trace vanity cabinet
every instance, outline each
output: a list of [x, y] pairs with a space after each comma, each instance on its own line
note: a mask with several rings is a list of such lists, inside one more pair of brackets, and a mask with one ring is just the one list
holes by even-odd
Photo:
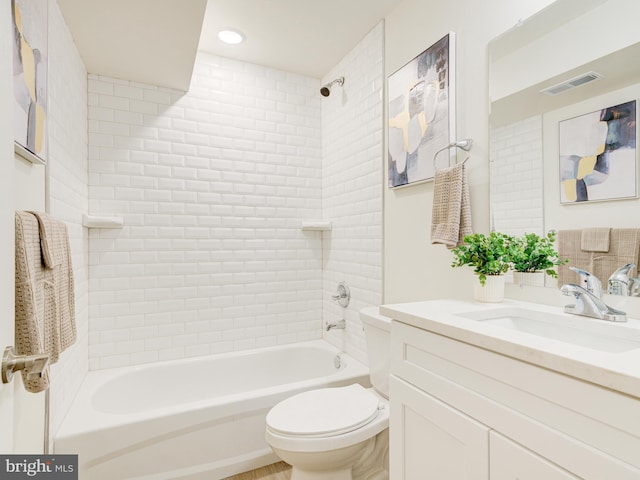
[[640, 399], [536, 365], [536, 356], [532, 352], [530, 362], [514, 358], [462, 341], [394, 320], [392, 324], [392, 344], [390, 442], [390, 478], [397, 480], [574, 480], [640, 480]]

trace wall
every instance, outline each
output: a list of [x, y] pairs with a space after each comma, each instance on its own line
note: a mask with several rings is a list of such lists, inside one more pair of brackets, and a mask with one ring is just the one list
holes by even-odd
[[[323, 267], [322, 296], [324, 321], [335, 321], [345, 317], [347, 325], [346, 330], [333, 330], [324, 334], [327, 340], [366, 363], [366, 347], [358, 311], [365, 306], [380, 304], [382, 299], [382, 143], [382, 127], [383, 105], [381, 95], [384, 82], [383, 42], [385, 25], [381, 22], [360, 41], [323, 79], [323, 85], [341, 76], [345, 77], [344, 87], [334, 86], [330, 96], [322, 99], [322, 216], [333, 223], [333, 229], [329, 232], [311, 234], [323, 236]], [[331, 299], [340, 281], [346, 281], [350, 289], [351, 299], [349, 306], [344, 309]]]
[[320, 338], [322, 253], [320, 237], [300, 231], [301, 220], [321, 217], [320, 99], [318, 80], [199, 53], [189, 93], [185, 93], [109, 78], [89, 76], [89, 174], [90, 213], [123, 215], [124, 229], [90, 231], [90, 365], [92, 370]]
[[[0, 348], [12, 345], [14, 340], [14, 325], [13, 319], [15, 282], [14, 269], [15, 262], [14, 229], [15, 222], [13, 199], [14, 191], [13, 183], [14, 169], [11, 161], [5, 161], [0, 164], [0, 227], [3, 233], [0, 238]], [[0, 101], [3, 106], [12, 105], [13, 99], [12, 42], [11, 6], [9, 2], [0, 3]], [[7, 385], [0, 383], [0, 413], [3, 417], [0, 433], [0, 452], [13, 452], [14, 442], [13, 438], [18, 426], [14, 424], [14, 390], [15, 384]], [[13, 158], [13, 114], [11, 108], [3, 108], [0, 112], [0, 155], [5, 160]]]
[[56, 431], [77, 392], [88, 369], [88, 231], [82, 225], [82, 215], [88, 211], [87, 122], [87, 72], [57, 4], [53, 2], [49, 11], [49, 81], [48, 129], [49, 157], [47, 168], [48, 190], [48, 210], [51, 215], [65, 222], [69, 232], [74, 273], [75, 310], [77, 330], [77, 342], [62, 354], [58, 363], [51, 366], [52, 382], [50, 390], [50, 429], [52, 433]]
[[[516, 24], [518, 19], [526, 17], [549, 4], [551, 0], [541, 0], [526, 2], [511, 2], [507, 0], [493, 0], [482, 2], [455, 0], [435, 4], [416, 0], [406, 0], [387, 16], [385, 23], [385, 75], [389, 75], [450, 31], [456, 32], [457, 98], [457, 138], [474, 138], [475, 143], [467, 163], [471, 197], [474, 231], [487, 232], [489, 228], [488, 142], [487, 45], [491, 39]], [[384, 303], [391, 303], [445, 297], [470, 297], [472, 288], [473, 276], [465, 269], [450, 269], [452, 257], [444, 246], [430, 244], [430, 230], [433, 188], [432, 182], [395, 190], [385, 188], [384, 211]]]

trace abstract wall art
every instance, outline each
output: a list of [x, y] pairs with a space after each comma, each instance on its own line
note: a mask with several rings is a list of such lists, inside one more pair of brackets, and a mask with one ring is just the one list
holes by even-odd
[[[388, 81], [389, 104], [388, 109], [388, 187], [397, 187], [431, 179], [435, 171], [433, 154], [455, 140], [454, 70], [454, 33], [449, 33], [398, 70], [389, 76]], [[447, 155], [440, 155], [439, 159], [448, 167]]]
[[48, 17], [47, 0], [11, 0], [13, 28], [13, 72], [14, 94], [14, 138], [17, 145], [42, 161], [46, 160], [47, 81]]
[[562, 204], [620, 199], [637, 197], [636, 138], [636, 100], [609, 107], [559, 122], [559, 134], [560, 198]]

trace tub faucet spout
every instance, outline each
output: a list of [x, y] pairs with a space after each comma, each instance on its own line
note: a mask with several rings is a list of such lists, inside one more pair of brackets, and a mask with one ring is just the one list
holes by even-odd
[[333, 322], [325, 322], [325, 331], [329, 331], [332, 329], [345, 329], [346, 327], [346, 323], [344, 319], [340, 319], [340, 320]]

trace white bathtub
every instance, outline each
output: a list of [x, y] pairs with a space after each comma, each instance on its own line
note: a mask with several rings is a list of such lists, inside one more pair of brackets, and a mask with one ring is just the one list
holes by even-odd
[[55, 453], [79, 454], [80, 480], [163, 480], [167, 479], [215, 480], [278, 461], [265, 442], [265, 417], [269, 409], [281, 400], [301, 391], [329, 386], [339, 386], [357, 382], [369, 387], [367, 368], [346, 354], [341, 354], [341, 367], [337, 370], [333, 362], [339, 350], [320, 340], [289, 345], [132, 367], [90, 372], [61, 427], [54, 437]]

